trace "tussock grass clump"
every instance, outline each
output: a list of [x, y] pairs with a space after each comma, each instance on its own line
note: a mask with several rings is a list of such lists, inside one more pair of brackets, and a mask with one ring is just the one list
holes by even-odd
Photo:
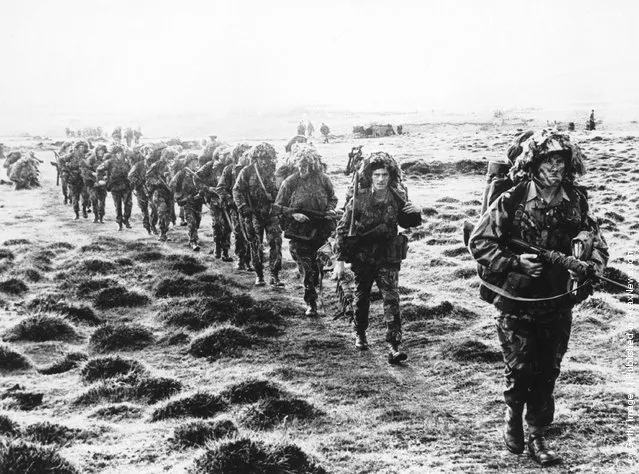
[[41, 250], [31, 255], [30, 259], [34, 266], [39, 269], [43, 271], [51, 271], [51, 266], [52, 262], [56, 255], [53, 251], [49, 250]]
[[9, 246], [28, 245], [32, 243], [29, 240], [25, 239], [10, 239], [5, 241], [4, 241], [3, 245], [5, 246]]
[[203, 446], [210, 441], [233, 436], [237, 434], [238, 430], [233, 421], [226, 419], [209, 421], [197, 420], [181, 424], [175, 428], [173, 435], [170, 441], [173, 445], [180, 449]]
[[151, 331], [147, 328], [137, 324], [115, 323], [116, 324], [107, 323], [97, 328], [89, 339], [89, 346], [94, 352], [103, 353], [119, 350], [134, 350], [146, 347], [154, 342], [154, 337]]
[[468, 339], [460, 342], [450, 342], [442, 351], [444, 356], [460, 362], [487, 362], [489, 363], [503, 361], [502, 355], [499, 351], [492, 349], [485, 344], [476, 340]]
[[154, 250], [157, 248], [157, 243], [153, 242], [133, 241], [127, 241], [124, 245], [127, 251], [136, 252], [142, 252]]
[[116, 265], [112, 262], [102, 259], [93, 258], [79, 261], [79, 270], [85, 272], [91, 273], [106, 274], [112, 272], [116, 270]]
[[121, 257], [116, 260], [116, 264], [120, 266], [121, 267], [126, 267], [133, 266], [134, 264], [133, 260], [127, 257]]
[[59, 454], [55, 448], [40, 445], [31, 443], [21, 440], [17, 440], [9, 442], [0, 441], [0, 472], [10, 474], [16, 473], [25, 474], [80, 474], [80, 471], [75, 468], [72, 464], [62, 457]]
[[463, 255], [469, 255], [469, 253], [468, 249], [464, 246], [458, 246], [458, 247], [447, 249], [442, 252], [444, 256], [451, 257], [457, 257]]
[[286, 398], [284, 399], [268, 399], [262, 400], [244, 410], [241, 419], [243, 424], [252, 429], [269, 429], [286, 420], [290, 420], [295, 419], [301, 421], [305, 421], [315, 418], [322, 414], [310, 404], [303, 400], [295, 398]]
[[95, 409], [89, 416], [95, 418], [112, 421], [120, 421], [126, 419], [133, 419], [140, 418], [143, 413], [143, 408], [139, 406], [128, 403], [117, 403], [111, 404]]
[[131, 374], [125, 377], [109, 379], [94, 385], [87, 390], [75, 399], [74, 403], [77, 405], [88, 405], [102, 403], [118, 403], [130, 401], [140, 401], [153, 404], [176, 394], [182, 389], [182, 383], [176, 379], [165, 377], [151, 377], [139, 376], [136, 374]]
[[0, 413], [0, 436], [7, 436], [16, 437], [20, 436], [21, 432], [20, 426], [5, 414]]
[[452, 303], [446, 300], [438, 304], [431, 306], [421, 305], [417, 305], [410, 303], [403, 305], [402, 310], [402, 318], [406, 321], [411, 321], [424, 320], [449, 316], [453, 312], [455, 308]]
[[206, 274], [207, 277], [212, 277], [203, 280], [190, 277], [176, 276], [165, 276], [159, 279], [154, 287], [154, 295], [161, 298], [200, 295], [204, 296], [219, 297], [230, 294], [229, 288], [236, 285], [232, 281], [220, 276]]
[[459, 199], [447, 196], [435, 200], [437, 201], [435, 202], [442, 203], [456, 203], [460, 202]]
[[128, 358], [124, 358], [119, 356], [108, 356], [93, 358], [85, 363], [81, 370], [80, 375], [83, 382], [90, 383], [97, 381], [131, 374], [144, 375], [148, 374], [148, 369], [140, 362], [136, 360]]
[[33, 268], [25, 268], [20, 270], [20, 274], [24, 275], [29, 282], [37, 282], [41, 281], [43, 277], [41, 273], [37, 270]]
[[438, 213], [437, 209], [430, 207], [425, 207], [423, 208], [422, 209], [422, 213], [427, 217], [431, 217], [437, 215]]
[[147, 305], [149, 302], [149, 297], [136, 291], [129, 290], [119, 285], [117, 286], [103, 289], [98, 292], [94, 300], [96, 307], [102, 309], [108, 309], [118, 307], [134, 307]]
[[122, 239], [114, 237], [100, 235], [93, 241], [97, 243], [113, 249], [116, 248], [120, 248], [126, 245], [126, 241]]
[[207, 449], [200, 457], [196, 458], [194, 465], [188, 470], [189, 474], [234, 474], [257, 473], [274, 474], [278, 473], [295, 474], [326, 474], [326, 471], [298, 447], [291, 444], [268, 445], [260, 441], [254, 441], [247, 438], [241, 438], [218, 443]]
[[137, 252], [133, 255], [133, 259], [140, 262], [151, 262], [163, 259], [163, 255], [161, 252], [154, 250], [145, 250]]
[[62, 373], [69, 371], [77, 367], [84, 361], [88, 360], [88, 355], [84, 353], [80, 352], [72, 352], [65, 355], [63, 359], [48, 366], [39, 369], [39, 372], [44, 375], [50, 375]]
[[73, 285], [75, 288], [76, 294], [81, 297], [85, 297], [91, 295], [91, 294], [104, 289], [111, 288], [119, 286], [117, 282], [113, 279], [109, 278], [99, 278], [95, 279], [89, 278], [77, 282], [77, 284]]
[[96, 325], [102, 323], [102, 320], [96, 316], [92, 308], [88, 306], [79, 306], [70, 304], [63, 299], [65, 298], [58, 294], [46, 294], [35, 298], [26, 305], [29, 310], [47, 312], [57, 312], [67, 317], [74, 322], [86, 323], [90, 325]]
[[77, 339], [79, 336], [74, 327], [60, 317], [44, 314], [38, 314], [26, 318], [5, 332], [3, 336], [3, 340], [10, 341], [23, 340], [39, 342], [45, 341], [56, 340], [67, 341]]
[[96, 243], [90, 243], [92, 244], [85, 245], [79, 248], [80, 252], [84, 253], [89, 252], [93, 252], [100, 253], [105, 251], [105, 248]]
[[218, 395], [206, 392], [198, 392], [198, 393], [169, 401], [163, 406], [156, 409], [152, 414], [151, 421], [157, 421], [184, 417], [211, 418], [228, 408], [228, 403]]
[[158, 341], [158, 344], [168, 346], [181, 345], [190, 343], [191, 338], [186, 332], [180, 331], [175, 332], [169, 332]]
[[44, 444], [49, 444], [66, 445], [78, 437], [82, 430], [71, 428], [55, 423], [44, 421], [27, 426], [23, 431], [23, 437], [32, 442]]
[[600, 298], [595, 297], [591, 297], [579, 305], [579, 309], [584, 310], [592, 310], [595, 314], [610, 316], [610, 317], [624, 315], [625, 311], [617, 308]]
[[57, 250], [71, 250], [75, 248], [76, 247], [72, 244], [68, 242], [57, 242], [49, 245], [47, 248]]
[[22, 370], [28, 370], [32, 368], [32, 364], [27, 357], [13, 350], [7, 345], [0, 343], [0, 371], [6, 372]]
[[0, 248], [0, 260], [7, 260], [11, 261], [14, 260], [15, 256], [13, 252], [12, 251], [8, 249]]
[[204, 271], [208, 268], [200, 262], [201, 261], [194, 257], [189, 255], [177, 254], [171, 254], [166, 257], [166, 259], [169, 264], [169, 269], [183, 273], [187, 275], [193, 275]]
[[242, 348], [246, 348], [252, 346], [255, 341], [253, 337], [249, 336], [240, 329], [230, 326], [217, 328], [195, 338], [191, 343], [188, 352], [195, 357], [205, 357], [216, 358], [226, 356], [237, 356]]
[[460, 268], [453, 271], [452, 275], [456, 278], [464, 279], [468, 279], [473, 277], [477, 275], [477, 271], [475, 267], [463, 267], [465, 268]]
[[0, 292], [16, 295], [20, 295], [28, 291], [28, 287], [23, 280], [14, 277], [0, 282]]
[[560, 374], [560, 378], [562, 383], [581, 385], [594, 385], [604, 383], [606, 382], [605, 378], [601, 376], [590, 370], [582, 370], [568, 369], [570, 370], [565, 370]]
[[4, 393], [1, 398], [4, 400], [9, 400], [8, 404], [11, 407], [22, 410], [27, 411], [34, 409], [42, 404], [44, 393], [24, 391], [21, 386], [20, 389], [14, 390], [10, 390]]
[[225, 398], [231, 403], [236, 404], [254, 403], [264, 399], [276, 399], [285, 397], [289, 394], [278, 385], [268, 380], [250, 379], [230, 386], [221, 392], [220, 395]]
[[605, 217], [606, 217], [616, 222], [624, 222], [625, 220], [624, 216], [612, 211], [611, 211], [604, 213]]
[[[627, 285], [630, 279], [629, 275], [622, 271], [614, 267], [609, 266], [604, 269], [604, 276], [608, 278], [618, 282], [624, 285]], [[623, 293], [626, 291], [624, 289], [611, 284], [603, 281], [596, 285], [595, 288], [608, 293], [614, 294]]]

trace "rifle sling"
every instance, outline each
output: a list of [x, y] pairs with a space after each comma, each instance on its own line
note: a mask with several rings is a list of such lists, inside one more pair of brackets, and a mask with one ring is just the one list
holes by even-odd
[[561, 294], [550, 297], [540, 298], [532, 298], [518, 297], [511, 294], [507, 292], [507, 291], [480, 278], [481, 284], [493, 292], [505, 298], [516, 301], [525, 302], [540, 302], [551, 301], [559, 299], [564, 297], [582, 288], [591, 283], [589, 279], [585, 280], [585, 282], [573, 290], [565, 292]]

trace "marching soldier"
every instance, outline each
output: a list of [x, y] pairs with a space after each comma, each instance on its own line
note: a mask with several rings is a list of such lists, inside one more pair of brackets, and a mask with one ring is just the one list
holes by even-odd
[[[585, 173], [581, 149], [566, 136], [554, 131], [542, 130], [525, 139], [510, 171], [515, 186], [497, 197], [480, 219], [469, 240], [469, 249], [476, 260], [481, 264], [482, 298], [494, 304], [499, 313], [496, 319], [496, 327], [504, 358], [506, 386], [504, 396], [507, 407], [503, 435], [507, 449], [516, 455], [524, 452], [525, 442], [522, 416], [525, 407], [529, 435], [527, 444], [531, 457], [543, 466], [561, 463], [559, 455], [546, 444], [545, 431], [554, 419], [554, 389], [571, 332], [572, 306], [588, 296], [590, 288], [581, 278], [594, 270], [603, 271], [608, 258], [607, 246], [596, 223], [588, 214], [588, 202], [585, 190], [575, 184], [575, 178]], [[570, 271], [556, 263], [541, 263], [530, 253], [517, 254], [513, 249], [514, 239], [568, 255], [572, 254], [573, 247], [578, 250], [578, 271]]]
[[[151, 198], [152, 212], [153, 217], [157, 219], [157, 223], [159, 230], [159, 240], [164, 242], [168, 240], [168, 235], [169, 224], [174, 216], [171, 210], [173, 207], [173, 194], [168, 184], [167, 179], [169, 177], [168, 162], [178, 154], [170, 148], [163, 147], [153, 151], [147, 160], [146, 184]], [[155, 219], [152, 219], [151, 226], [153, 227]]]
[[198, 166], [198, 155], [194, 153], [188, 153], [184, 159], [184, 168], [179, 171], [173, 178], [169, 184], [170, 188], [174, 191], [176, 202], [183, 208], [188, 227], [189, 243], [193, 251], [200, 251], [199, 243], [198, 232], [201, 220], [202, 207], [204, 202], [200, 194], [199, 188], [196, 184], [195, 179], [195, 172]]
[[[84, 184], [82, 177], [82, 168], [88, 147], [85, 141], [79, 141], [75, 144], [73, 152], [62, 158], [61, 163], [62, 173], [64, 176], [63, 183], [66, 182], [71, 201], [75, 215], [75, 220], [79, 220], [80, 205], [80, 201]], [[83, 207], [83, 216], [87, 218], [86, 207]]]
[[135, 193], [137, 202], [143, 217], [143, 226], [150, 236], [152, 233], [157, 234], [157, 229], [155, 225], [151, 226], [151, 221], [149, 215], [149, 193], [146, 186], [146, 173], [145, 152], [148, 156], [152, 150], [148, 149], [144, 149], [136, 152], [134, 156], [134, 161], [128, 175], [128, 179], [132, 189]]
[[369, 349], [366, 334], [368, 326], [371, 284], [375, 281], [382, 294], [384, 306], [384, 318], [386, 325], [386, 340], [390, 349], [388, 360], [390, 364], [397, 364], [407, 359], [407, 354], [398, 350], [402, 339], [402, 330], [399, 301], [398, 278], [402, 259], [406, 257], [407, 239], [404, 235], [398, 235], [398, 225], [405, 228], [420, 225], [422, 216], [417, 206], [408, 200], [407, 192], [401, 182], [401, 171], [393, 158], [385, 152], [376, 152], [365, 159], [355, 176], [352, 196], [346, 206], [344, 214], [337, 227], [335, 274], [339, 280], [344, 275], [344, 262], [350, 262], [355, 278], [356, 289], [354, 327], [356, 336], [355, 347], [361, 350]]
[[274, 214], [283, 214], [287, 218], [283, 220], [284, 236], [290, 239], [289, 247], [292, 258], [296, 261], [303, 277], [304, 291], [304, 299], [307, 305], [306, 316], [317, 316], [317, 294], [316, 287], [319, 283], [320, 275], [320, 264], [317, 257], [318, 249], [326, 243], [334, 228], [335, 209], [337, 202], [332, 182], [328, 176], [323, 173], [321, 159], [316, 150], [310, 145], [297, 145], [293, 153], [293, 158], [297, 172], [285, 179], [279, 191], [273, 208]]
[[130, 230], [131, 226], [129, 222], [132, 209], [132, 194], [128, 176], [131, 166], [129, 159], [125, 154], [124, 148], [120, 145], [113, 145], [110, 154], [105, 156], [105, 160], [97, 169], [98, 180], [106, 173], [106, 189], [111, 192], [116, 212], [116, 221], [118, 225], [118, 230], [122, 231], [123, 225]]
[[107, 192], [106, 185], [103, 181], [98, 181], [97, 176], [97, 169], [104, 161], [107, 150], [106, 145], [98, 145], [86, 160], [86, 165], [81, 169], [85, 187], [88, 191], [94, 214], [94, 223], [103, 223], [105, 211], [105, 204]]
[[281, 248], [282, 240], [278, 217], [271, 214], [271, 208], [277, 194], [277, 188], [275, 184], [275, 173], [276, 151], [269, 143], [261, 143], [252, 148], [249, 152], [250, 164], [243, 168], [239, 174], [233, 189], [233, 195], [234, 201], [243, 219], [249, 241], [253, 266], [256, 273], [256, 286], [264, 286], [266, 283], [264, 279], [263, 242], [264, 234], [269, 246], [269, 256], [270, 284], [275, 287], [285, 286], [278, 277], [281, 269]]

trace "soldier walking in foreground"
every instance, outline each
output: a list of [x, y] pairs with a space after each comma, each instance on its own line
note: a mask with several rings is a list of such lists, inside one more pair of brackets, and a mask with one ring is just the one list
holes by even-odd
[[173, 217], [171, 210], [173, 207], [173, 194], [168, 184], [167, 179], [169, 175], [168, 162], [178, 154], [175, 151], [168, 148], [160, 148], [151, 153], [147, 160], [146, 184], [151, 198], [152, 212], [151, 227], [153, 227], [156, 218], [159, 229], [159, 240], [164, 242], [168, 240], [167, 235], [170, 223]]
[[[496, 326], [505, 365], [506, 388], [503, 395], [507, 406], [503, 436], [507, 449], [516, 455], [523, 452], [525, 443], [522, 416], [525, 407], [529, 437], [527, 442], [530, 456], [543, 466], [561, 463], [561, 458], [546, 444], [545, 430], [552, 423], [555, 411], [553, 394], [562, 359], [567, 349], [572, 320], [572, 307], [591, 293], [590, 284], [583, 279], [593, 271], [602, 272], [608, 260], [607, 246], [596, 223], [588, 214], [588, 202], [585, 190], [575, 184], [575, 178], [585, 173], [581, 149], [566, 136], [552, 131], [540, 130], [521, 143], [521, 150], [510, 171], [510, 176], [515, 185], [498, 197], [481, 217], [469, 240], [469, 250], [480, 265], [482, 284], [480, 292], [482, 299], [494, 304], [498, 311]], [[535, 254], [515, 252], [516, 239], [553, 251], [558, 258], [573, 254], [579, 259], [570, 271], [558, 263], [540, 263]]]
[[401, 183], [401, 171], [393, 158], [385, 152], [375, 152], [365, 159], [354, 179], [352, 196], [346, 205], [345, 212], [337, 227], [335, 274], [339, 281], [344, 273], [344, 263], [350, 261], [356, 284], [354, 329], [356, 335], [355, 346], [361, 350], [369, 349], [366, 334], [368, 326], [371, 287], [375, 281], [382, 294], [386, 327], [386, 340], [390, 349], [388, 360], [392, 365], [407, 360], [407, 355], [398, 349], [402, 339], [402, 332], [399, 299], [398, 278], [402, 259], [406, 256], [408, 241], [405, 235], [398, 235], [398, 225], [405, 228], [420, 225], [421, 214], [417, 206], [408, 200], [407, 191]]
[[130, 184], [128, 180], [128, 175], [131, 168], [129, 157], [125, 156], [124, 148], [120, 145], [114, 145], [111, 150], [110, 154], [105, 156], [105, 161], [97, 168], [98, 178], [106, 173], [106, 189], [111, 192], [116, 212], [116, 221], [118, 225], [118, 230], [122, 231], [123, 225], [130, 230], [131, 226], [129, 222], [132, 209], [132, 193]]
[[[61, 159], [61, 172], [64, 176], [64, 182], [66, 182], [75, 215], [75, 220], [79, 220], [80, 204], [80, 200], [84, 185], [81, 169], [83, 165], [88, 146], [85, 141], [78, 141], [74, 147], [74, 151]], [[86, 207], [83, 207], [83, 216], [87, 218]]]
[[282, 240], [278, 217], [271, 214], [271, 208], [277, 194], [277, 188], [275, 184], [275, 173], [276, 151], [269, 143], [261, 143], [252, 148], [249, 152], [250, 164], [241, 170], [233, 188], [233, 195], [234, 201], [243, 219], [248, 238], [250, 243], [253, 266], [256, 273], [256, 286], [265, 286], [264, 275], [263, 252], [263, 238], [265, 234], [269, 248], [269, 267], [271, 275], [270, 284], [275, 287], [285, 286], [278, 277], [281, 269], [281, 248]]
[[85, 187], [88, 191], [94, 215], [94, 223], [103, 223], [105, 211], [105, 204], [107, 192], [105, 183], [98, 180], [97, 173], [97, 169], [104, 161], [107, 150], [106, 145], [98, 145], [86, 160], [86, 166], [83, 168], [82, 173]]
[[320, 279], [320, 269], [317, 256], [318, 249], [326, 243], [334, 228], [335, 208], [338, 201], [330, 178], [323, 173], [321, 159], [316, 150], [310, 145], [296, 145], [293, 156], [297, 172], [285, 179], [278, 193], [272, 214], [279, 214], [287, 217], [283, 220], [284, 236], [290, 239], [289, 247], [292, 258], [296, 261], [303, 277], [304, 289], [304, 299], [307, 305], [306, 316], [317, 316], [317, 293], [316, 288]]
[[247, 144], [239, 144], [232, 150], [232, 163], [227, 165], [222, 171], [217, 184], [217, 191], [223, 208], [232, 224], [235, 243], [235, 253], [238, 258], [238, 262], [237, 266], [238, 270], [245, 270], [252, 271], [250, 249], [244, 224], [239, 215], [235, 204], [233, 200], [232, 190], [238, 175], [242, 168], [248, 164], [245, 154], [251, 147]]
[[185, 217], [188, 227], [189, 243], [193, 251], [200, 251], [199, 245], [198, 230], [200, 225], [201, 219], [202, 208], [204, 201], [200, 194], [199, 189], [195, 182], [195, 172], [198, 166], [198, 155], [194, 153], [188, 153], [184, 159], [184, 167], [174, 176], [169, 185], [174, 192], [177, 203], [183, 207]]
[[149, 215], [149, 194], [146, 185], [146, 168], [145, 157], [141, 150], [135, 152], [131, 170], [129, 172], [128, 179], [132, 189], [135, 193], [138, 204], [143, 217], [143, 226], [150, 236], [152, 233], [157, 234], [156, 225], [151, 226], [151, 221]]

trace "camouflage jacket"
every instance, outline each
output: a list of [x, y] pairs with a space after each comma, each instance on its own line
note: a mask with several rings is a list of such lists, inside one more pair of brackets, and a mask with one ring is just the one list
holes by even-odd
[[106, 173], [107, 179], [107, 190], [113, 192], [123, 192], [130, 189], [130, 184], [128, 180], [128, 174], [131, 167], [126, 158], [122, 158], [112, 157], [98, 166], [97, 171], [98, 180]]
[[[590, 232], [593, 238], [593, 249], [589, 261], [593, 262], [598, 272], [602, 272], [608, 260], [608, 248], [596, 222], [588, 215], [589, 207], [584, 189], [565, 183], [561, 185], [552, 202], [544, 202], [534, 182], [524, 181], [498, 197], [481, 217], [469, 240], [469, 248], [473, 256], [488, 272], [486, 280], [501, 287], [514, 296], [529, 298], [547, 298], [566, 292], [570, 273], [556, 264], [545, 264], [540, 277], [535, 280], [514, 270], [517, 260], [517, 253], [509, 247], [509, 239], [515, 237], [548, 250], [556, 250], [568, 255], [572, 254], [571, 241], [581, 231]], [[572, 306], [572, 300], [568, 297], [551, 302], [537, 303], [517, 302], [493, 293], [489, 298], [482, 292], [483, 298], [493, 302], [498, 309], [513, 313], [538, 309], [543, 311]]]
[[208, 186], [213, 187], [217, 186], [219, 178], [223, 172], [223, 170], [225, 167], [218, 162], [213, 161], [209, 161], [199, 168], [196, 172], [196, 176], [201, 180], [202, 184]]
[[71, 153], [61, 158], [60, 163], [60, 169], [61, 175], [71, 182], [78, 181], [82, 181], [82, 171], [81, 169], [84, 161], [84, 157], [80, 156], [75, 153]]
[[130, 183], [132, 188], [138, 192], [143, 191], [146, 183], [146, 163], [142, 160], [134, 164], [128, 174], [128, 179]]
[[233, 187], [236, 181], [238, 175], [242, 168], [242, 166], [234, 164], [228, 164], [223, 170], [218, 179], [217, 186], [217, 190], [221, 198], [227, 202], [233, 205]]
[[199, 193], [199, 187], [196, 186], [194, 176], [190, 174], [185, 170], [183, 169], [176, 174], [169, 183], [169, 186], [175, 194], [176, 202], [180, 205], [188, 201], [196, 201], [201, 202], [202, 200]]
[[161, 161], [159, 161], [152, 164], [146, 171], [146, 185], [150, 195], [151, 195], [157, 191], [164, 194], [169, 198], [172, 194], [167, 181], [169, 174], [166, 164]]
[[[301, 210], [324, 212], [335, 210], [338, 200], [335, 194], [332, 182], [328, 176], [323, 173], [314, 173], [302, 179], [297, 171], [284, 181], [277, 195], [276, 205]], [[304, 240], [318, 240], [325, 241], [334, 229], [333, 221], [329, 219], [316, 218], [311, 217], [309, 222], [300, 223], [288, 216], [283, 221], [283, 226], [286, 238], [298, 238]]]
[[266, 193], [260, 182], [255, 169], [255, 165], [250, 165], [243, 168], [239, 174], [233, 188], [233, 199], [239, 211], [249, 206], [256, 215], [265, 218], [269, 217], [271, 205], [274, 201], [277, 194], [277, 189], [274, 176], [274, 170], [260, 170], [260, 174], [266, 189]]
[[84, 165], [81, 169], [82, 176], [85, 186], [91, 187], [94, 186], [97, 180], [97, 170], [99, 166], [104, 162], [98, 159], [93, 153], [84, 161]]
[[[398, 198], [389, 190], [381, 196], [376, 196], [371, 188], [363, 188], [358, 190], [354, 210], [352, 197], [346, 204], [344, 214], [337, 226], [336, 254], [338, 260], [352, 261], [354, 263], [378, 263], [382, 264], [393, 263], [399, 264], [395, 254], [395, 238], [398, 234], [398, 221], [402, 207]], [[353, 213], [355, 218], [354, 237], [354, 244], [349, 247], [347, 240], [353, 241], [348, 237]], [[407, 200], [406, 193], [402, 190], [397, 190], [403, 201]], [[355, 253], [347, 259], [346, 252]]]

